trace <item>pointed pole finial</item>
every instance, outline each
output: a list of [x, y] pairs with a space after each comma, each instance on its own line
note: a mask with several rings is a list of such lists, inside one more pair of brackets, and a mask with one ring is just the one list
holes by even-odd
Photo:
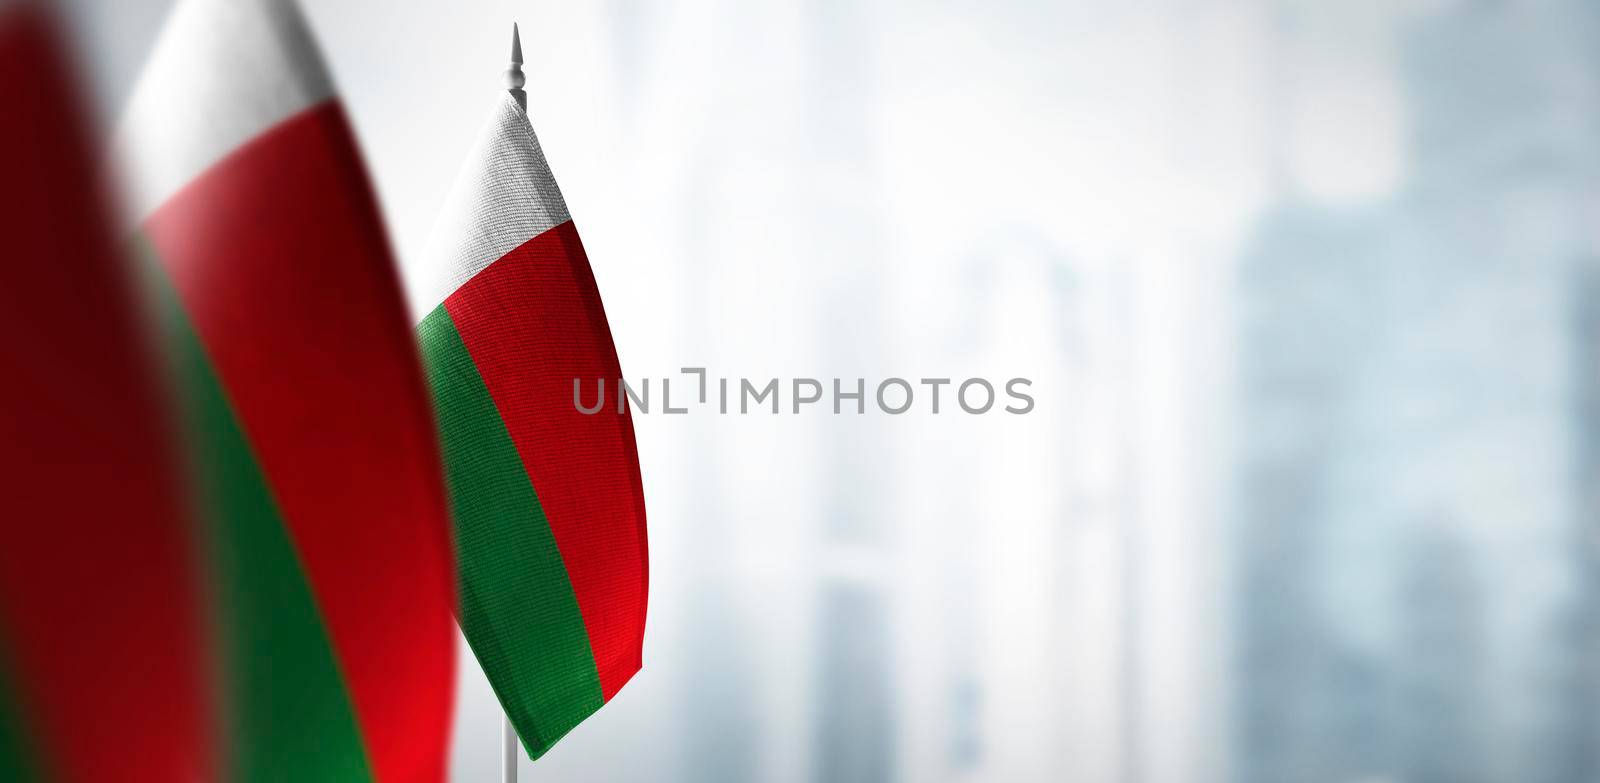
[[505, 80], [507, 89], [525, 113], [528, 106], [526, 92], [522, 89], [525, 84], [525, 77], [522, 71], [523, 58], [518, 27], [514, 22], [513, 33], [512, 50], [509, 67], [505, 72]]

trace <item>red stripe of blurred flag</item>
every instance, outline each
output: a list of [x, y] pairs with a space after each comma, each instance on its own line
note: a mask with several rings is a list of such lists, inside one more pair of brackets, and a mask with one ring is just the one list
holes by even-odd
[[189, 781], [214, 779], [211, 700], [202, 642], [205, 633], [193, 542], [173, 441], [168, 437], [153, 359], [144, 349], [132, 288], [101, 193], [101, 179], [56, 29], [41, 4], [0, 2], [0, 297], [0, 463], [6, 481], [0, 527], [0, 780]]
[[454, 682], [453, 579], [443, 484], [431, 411], [384, 227], [348, 121], [306, 23], [292, 0], [179, 0], [135, 88], [115, 145], [130, 170], [130, 195], [157, 288], [165, 293], [166, 345], [178, 359], [180, 390], [201, 489], [203, 517], [215, 558], [222, 671], [230, 701], [228, 769], [240, 779], [438, 781], [445, 777]]

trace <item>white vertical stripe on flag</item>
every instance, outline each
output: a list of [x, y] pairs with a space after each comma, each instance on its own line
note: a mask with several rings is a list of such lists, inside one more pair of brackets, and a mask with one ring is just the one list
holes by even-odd
[[570, 214], [526, 115], [509, 93], [503, 93], [462, 168], [462, 172], [446, 200], [416, 274], [411, 294], [414, 315], [419, 321], [470, 278], [525, 242], [570, 219]]
[[288, 118], [333, 96], [332, 84], [312, 38], [292, 0], [179, 0], [133, 93], [114, 142], [117, 159], [127, 170], [128, 201], [134, 218], [141, 221], [184, 186], [240, 146]]

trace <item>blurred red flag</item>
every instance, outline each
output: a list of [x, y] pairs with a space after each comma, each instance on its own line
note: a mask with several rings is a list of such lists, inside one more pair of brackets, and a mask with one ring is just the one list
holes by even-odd
[[0, 466], [6, 482], [0, 526], [0, 780], [187, 781], [214, 779], [202, 603], [197, 586], [194, 543], [151, 355], [146, 352], [127, 269], [118, 253], [96, 163], [65, 56], [45, 7], [32, 3], [0, 4], [0, 235]]
[[292, 0], [178, 0], [133, 90], [116, 139], [153, 288], [163, 294], [164, 346], [174, 354], [178, 390], [215, 580], [218, 668], [227, 695], [228, 774], [246, 780], [339, 781], [370, 780], [416, 782], [445, 779], [455, 674], [450, 536], [431, 410], [385, 230], [352, 130], [308, 25]]

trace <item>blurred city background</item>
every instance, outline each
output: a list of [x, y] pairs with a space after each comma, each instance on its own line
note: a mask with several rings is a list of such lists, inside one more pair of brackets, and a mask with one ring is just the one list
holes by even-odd
[[[613, 0], [593, 3], [305, 1], [363, 145], [401, 258], [412, 262], [499, 86], [513, 20], [522, 23], [531, 116], [594, 262], [626, 373], [636, 379], [703, 365], [714, 377], [1032, 377], [1038, 408], [1027, 416], [944, 413], [636, 416], [650, 518], [652, 589], [644, 673], [522, 778], [528, 781], [1077, 781], [1115, 783], [1573, 783], [1600, 780], [1600, 42], [1600, 8], [1581, 0], [1127, 0], [1120, 2]], [[169, 0], [71, 0], [100, 120], [113, 126]], [[457, 781], [492, 781], [498, 759], [498, 708], [466, 656], [453, 764]]]

